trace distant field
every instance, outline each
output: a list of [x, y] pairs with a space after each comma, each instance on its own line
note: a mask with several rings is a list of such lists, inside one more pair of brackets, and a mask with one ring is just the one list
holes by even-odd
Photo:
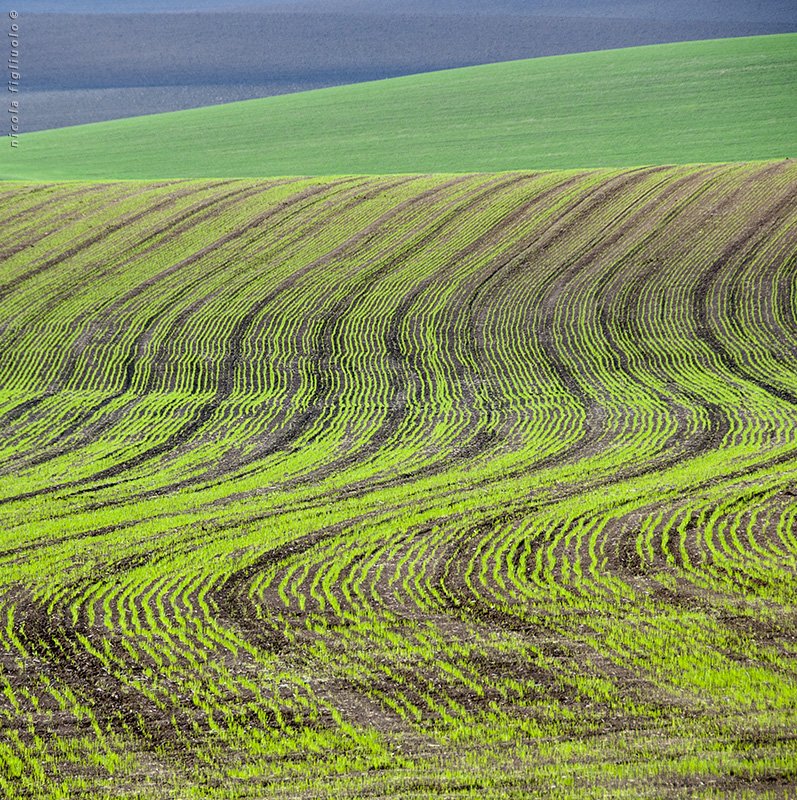
[[[11, 798], [669, 798], [790, 798], [797, 773], [797, 162], [531, 173], [0, 185], [0, 795]], [[772, 48], [755, 76], [763, 96], [776, 62]], [[174, 170], [201, 163], [185, 128], [186, 142]], [[436, 77], [393, 84], [410, 99], [418, 87], [438, 86]], [[218, 128], [212, 141], [228, 148], [233, 131]], [[149, 151], [165, 158], [155, 135]], [[501, 76], [529, 65], [495, 68]]]
[[[751, 15], [759, 20], [740, 21], [725, 4], [713, 20], [689, 18], [687, 9], [657, 4], [657, 19], [622, 19], [622, 9], [599, 4], [596, 18], [563, 1], [525, 3], [526, 14], [503, 14], [494, 1], [485, 15], [483, 2], [466, 9], [462, 3], [403, 2], [388, 10], [385, 0], [342, 10], [324, 0], [301, 7], [272, 6], [262, 9], [194, 14], [134, 14], [132, 2], [116, 8], [124, 14], [24, 14], [25, 68], [24, 132], [191, 108], [479, 64], [660, 43], [796, 32], [797, 16], [780, 21], [771, 1]], [[446, 6], [461, 6], [461, 13], [441, 13]], [[93, 2], [95, 12], [103, 7]]]
[[651, 46], [528, 60], [426, 74], [213, 107], [23, 135], [19, 149], [4, 148], [0, 160], [0, 177], [31, 179], [168, 179], [182, 177], [256, 177], [296, 175], [464, 172], [760, 160], [797, 155], [797, 93], [797, 34]]
[[792, 25], [725, 21], [649, 20], [556, 15], [551, 9], [548, 16], [522, 15], [436, 14], [431, 10], [389, 14], [372, 7], [370, 11], [325, 13], [233, 11], [196, 14], [57, 14], [27, 14], [22, 18], [27, 41], [25, 87], [40, 90], [195, 85], [298, 83], [326, 81], [336, 85], [495, 62], [661, 43], [796, 32], [797, 17]]

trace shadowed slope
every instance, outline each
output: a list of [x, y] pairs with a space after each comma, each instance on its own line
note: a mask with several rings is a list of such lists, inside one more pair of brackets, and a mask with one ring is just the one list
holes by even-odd
[[[134, 14], [130, 2], [117, 9], [121, 14], [24, 14], [22, 24], [24, 43], [24, 132], [200, 107], [340, 85], [480, 64], [661, 43], [796, 32], [794, 11], [779, 23], [767, 16], [772, 7], [754, 10], [753, 21], [738, 21], [726, 8], [711, 21], [673, 14], [655, 15], [653, 19], [625, 18], [586, 15], [578, 9], [569, 17], [564, 3], [558, 0], [541, 16], [539, 2], [527, 3], [526, 15], [493, 13], [494, 3], [456, 13], [439, 13], [427, 2], [386, 9], [383, 3], [364, 3], [360, 9], [333, 9], [325, 2], [294, 9], [272, 6], [253, 11], [185, 14]], [[91, 0], [95, 11], [102, 10], [96, 0]]]

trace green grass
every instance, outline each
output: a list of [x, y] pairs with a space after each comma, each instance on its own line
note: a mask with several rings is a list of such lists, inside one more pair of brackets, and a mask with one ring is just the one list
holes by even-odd
[[3, 147], [0, 159], [1, 177], [32, 179], [155, 179], [193, 177], [471, 172], [762, 160], [797, 156], [797, 92], [797, 33], [661, 45], [534, 59], [432, 73], [193, 110], [22, 135], [18, 148]]

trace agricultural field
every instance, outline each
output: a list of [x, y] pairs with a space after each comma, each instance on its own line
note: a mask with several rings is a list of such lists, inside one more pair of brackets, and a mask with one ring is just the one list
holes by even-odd
[[797, 163], [783, 161], [504, 173], [0, 184], [0, 792], [9, 798], [357, 798], [795, 797], [797, 755]]
[[223, 178], [358, 174], [457, 173], [609, 167], [783, 159], [797, 155], [797, 94], [797, 33], [656, 45], [530, 59], [434, 72], [182, 111], [21, 134], [18, 147], [0, 149], [0, 179], [73, 180]]
[[[53, 0], [36, 0], [22, 18], [25, 37], [24, 132], [218, 104], [419, 73], [520, 59], [673, 42], [797, 32], [797, 16], [788, 0], [768, 0], [755, 8], [748, 0], [726, 0], [712, 8], [701, 2], [699, 19], [694, 19], [694, 2], [656, 0], [654, 18], [627, 17], [617, 4], [586, 7], [564, 0], [547, 0], [547, 10], [539, 1], [519, 0], [514, 9], [477, 1], [467, 10], [461, 0], [400, 0], [391, 7], [386, 0], [360, 2], [357, 9], [350, 0], [309, 0], [291, 10], [284, 4], [241, 7], [241, 0], [227, 0], [235, 9], [197, 14], [161, 13], [178, 10], [175, 0], [149, 0], [151, 13], [141, 13], [141, 1], [67, 0], [56, 14], [38, 13]], [[197, 6], [197, 0], [182, 0], [181, 5]], [[217, 10], [221, 0], [208, 0]]]

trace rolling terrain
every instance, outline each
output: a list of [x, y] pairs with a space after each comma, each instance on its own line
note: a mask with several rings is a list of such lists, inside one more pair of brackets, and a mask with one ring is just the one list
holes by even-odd
[[[0, 788], [8, 797], [690, 797], [788, 797], [797, 779], [797, 171], [793, 160], [479, 174], [393, 175], [0, 184]], [[108, 126], [74, 131], [75, 140], [25, 136], [19, 152], [22, 175], [39, 157], [41, 174], [168, 172], [169, 141], [149, 127], [151, 165], [133, 145], [146, 128]], [[130, 151], [98, 150], [99, 132], [125, 130]], [[176, 168], [215, 169], [209, 150], [185, 152]], [[212, 143], [235, 151], [233, 126]], [[767, 67], [753, 74], [765, 94]], [[45, 155], [58, 142], [61, 167]]]
[[242, 4], [234, 0], [82, 0], [36, 0], [33, 9], [23, 11], [25, 132], [239, 101], [345, 84], [502, 61], [661, 43], [796, 32], [797, 18], [793, 4], [782, 0], [687, 3], [683, 0], [661, 0], [657, 2], [584, 3], [571, 0], [512, 0], [508, 2], [449, 0], [362, 0]]
[[780, 159], [794, 156], [797, 150], [794, 120], [797, 113], [797, 33], [770, 36], [681, 43], [550, 57], [436, 72], [211, 107], [24, 134], [18, 148], [5, 147], [0, 158], [0, 177], [5, 179], [78, 180], [266, 177], [285, 175], [488, 172], [522, 169], [559, 169]]

